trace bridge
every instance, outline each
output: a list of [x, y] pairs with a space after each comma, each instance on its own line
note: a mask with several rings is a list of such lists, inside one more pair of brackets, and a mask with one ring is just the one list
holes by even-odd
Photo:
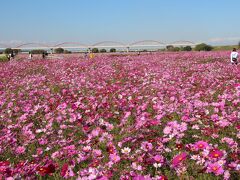
[[119, 48], [128, 51], [132, 49], [136, 49], [147, 48], [149, 49], [167, 47], [165, 46], [172, 45], [178, 47], [185, 46], [189, 46], [194, 47], [198, 43], [196, 43], [189, 41], [182, 40], [169, 43], [164, 43], [160, 41], [152, 40], [144, 40], [140, 41], [137, 41], [132, 43], [126, 44], [121, 42], [113, 41], [104, 41], [100, 42], [90, 45], [82, 43], [76, 42], [64, 42], [56, 44], [52, 44], [36, 43], [32, 42], [28, 43], [24, 43], [13, 46], [14, 45], [0, 44], [0, 49], [10, 48], [15, 49], [27, 50], [40, 49], [52, 50], [58, 48], [62, 48], [71, 50], [72, 49], [77, 49], [90, 50], [94, 48]]

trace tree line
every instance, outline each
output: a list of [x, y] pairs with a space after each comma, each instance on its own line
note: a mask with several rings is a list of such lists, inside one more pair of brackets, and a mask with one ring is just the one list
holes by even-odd
[[[196, 45], [195, 48], [190, 47], [192, 46], [178, 47], [174, 47], [173, 45], [169, 45], [162, 51], [170, 51], [174, 52], [181, 51], [211, 51], [215, 48], [213, 46], [203, 43]], [[109, 52], [113, 53], [117, 51], [115, 48], [111, 48], [108, 52], [106, 49], [102, 49], [94, 48], [90, 50], [92, 51], [90, 52], [95, 53], [104, 53]], [[7, 48], [6, 49], [1, 52], [1, 53], [8, 54], [13, 54], [11, 53], [17, 54], [21, 52], [21, 49], [17, 49]], [[52, 49], [53, 53], [60, 54], [67, 54], [72, 53], [71, 51], [61, 48], [55, 48], [57, 49]], [[46, 50], [38, 49], [34, 49], [36, 50], [31, 50], [30, 53], [35, 54], [40, 54], [47, 53], [47, 51]], [[238, 47], [240, 50], [240, 42], [239, 40]], [[145, 52], [148, 50], [142, 50]]]

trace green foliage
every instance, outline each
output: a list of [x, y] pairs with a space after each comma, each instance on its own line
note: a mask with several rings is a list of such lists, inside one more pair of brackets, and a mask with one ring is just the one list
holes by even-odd
[[10, 54], [14, 51], [10, 48], [8, 48], [4, 50], [4, 53], [6, 54]]
[[72, 52], [68, 50], [64, 50], [64, 54], [71, 54]]
[[13, 53], [17, 54], [21, 52], [21, 49], [13, 49]]
[[178, 47], [174, 47], [173, 50], [175, 52], [180, 51], [180, 48]]
[[59, 54], [60, 54], [64, 53], [64, 49], [62, 48], [56, 48], [55, 50], [54, 48], [54, 53]]
[[32, 54], [41, 54], [46, 53], [46, 51], [41, 49], [38, 49], [30, 51]]
[[8, 60], [7, 56], [5, 55], [0, 55], [0, 62], [7, 62]]
[[174, 47], [173, 45], [170, 45], [166, 46], [166, 48], [167, 51], [176, 52], [181, 50], [181, 48], [179, 47]]
[[100, 52], [102, 53], [106, 53], [108, 51], [105, 49], [101, 49]]
[[233, 48], [236, 48], [237, 50], [238, 46], [237, 45], [233, 46], [234, 45], [229, 45], [227, 46], [214, 46], [214, 49], [212, 50], [217, 51], [232, 51]]
[[173, 45], [169, 45], [165, 47], [167, 48], [166, 49], [169, 51], [174, 51], [174, 46]]
[[4, 50], [4, 53], [7, 54], [11, 54], [12, 53], [17, 54], [22, 51], [19, 49], [14, 49], [8, 48]]
[[204, 43], [200, 44], [198, 44], [195, 48], [196, 51], [209, 51], [213, 50], [213, 47]]
[[115, 48], [111, 48], [110, 51], [111, 52], [116, 52], [116, 49]]
[[99, 49], [97, 48], [93, 48], [92, 51], [92, 53], [99, 53]]
[[183, 51], [192, 51], [192, 47], [190, 46], [185, 46], [184, 48], [183, 46]]

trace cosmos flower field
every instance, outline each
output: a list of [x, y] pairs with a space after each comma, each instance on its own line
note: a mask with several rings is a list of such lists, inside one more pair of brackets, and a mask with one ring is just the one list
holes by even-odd
[[38, 60], [31, 61], [27, 60], [0, 63], [0, 179], [77, 179], [90, 180], [97, 179], [101, 180], [114, 179], [154, 180], [181, 179], [238, 179], [240, 175], [240, 66], [230, 65], [229, 52], [182, 52], [180, 53], [158, 53], [135, 55], [99, 55], [92, 59], [83, 59], [75, 55], [67, 55], [64, 59]]

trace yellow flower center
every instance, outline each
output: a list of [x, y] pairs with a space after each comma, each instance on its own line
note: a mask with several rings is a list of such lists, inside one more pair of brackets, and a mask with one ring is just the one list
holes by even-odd
[[219, 154], [215, 153], [214, 156], [215, 157], [219, 157]]
[[38, 169], [42, 172], [44, 171], [44, 168], [42, 168]]

